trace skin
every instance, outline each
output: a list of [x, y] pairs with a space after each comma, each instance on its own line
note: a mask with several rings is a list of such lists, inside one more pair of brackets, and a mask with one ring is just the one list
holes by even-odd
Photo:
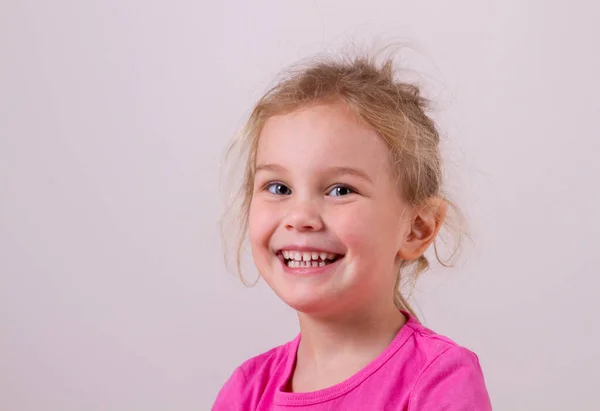
[[[388, 158], [388, 148], [375, 131], [360, 122], [342, 101], [307, 106], [288, 114], [272, 117], [266, 122], [259, 139], [253, 197], [250, 205], [249, 230], [253, 259], [262, 277], [281, 299], [298, 312], [302, 336], [293, 373], [288, 389], [295, 392], [313, 391], [334, 385], [353, 375], [379, 355], [389, 344], [406, 320], [393, 303], [394, 286], [400, 262], [418, 258], [432, 242], [445, 215], [446, 205], [441, 199], [430, 199], [437, 207], [413, 207], [403, 200]], [[342, 257], [335, 263], [317, 272], [288, 269], [279, 254], [281, 250], [294, 250], [299, 248], [334, 253]]]

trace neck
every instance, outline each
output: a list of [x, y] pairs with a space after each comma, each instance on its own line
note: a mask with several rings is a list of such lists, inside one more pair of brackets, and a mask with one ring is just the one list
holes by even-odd
[[376, 358], [389, 345], [406, 321], [404, 315], [392, 303], [361, 312], [348, 312], [335, 316], [319, 317], [308, 314], [299, 313], [299, 319], [301, 331], [301, 339], [296, 360], [296, 367], [292, 381], [292, 390], [297, 391], [310, 391], [334, 385], [350, 377]]

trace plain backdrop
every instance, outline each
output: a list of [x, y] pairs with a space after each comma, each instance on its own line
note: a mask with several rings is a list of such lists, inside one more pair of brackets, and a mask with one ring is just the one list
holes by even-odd
[[450, 188], [467, 215], [473, 237], [456, 269], [434, 269], [419, 283], [413, 299], [425, 324], [479, 353], [495, 410], [597, 410], [600, 378], [599, 275], [600, 138], [597, 127], [600, 110], [599, 8], [593, 2], [548, 0], [364, 1], [175, 1], [137, 0], [57, 1], [0, 0], [0, 409], [13, 411], [118, 410], [208, 410], [222, 384], [242, 361], [294, 337], [298, 330], [295, 313], [276, 298], [263, 282], [249, 289], [224, 268], [218, 225], [222, 204], [219, 188], [219, 168], [227, 143], [243, 123], [252, 105], [282, 68], [313, 53], [389, 39], [409, 40], [416, 48], [404, 61], [417, 70], [405, 74], [419, 81], [437, 102], [435, 116], [444, 134]]

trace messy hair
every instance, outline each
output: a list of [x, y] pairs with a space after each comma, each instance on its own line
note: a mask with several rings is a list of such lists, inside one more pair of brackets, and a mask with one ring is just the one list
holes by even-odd
[[[440, 136], [436, 124], [428, 114], [430, 104], [416, 84], [399, 80], [392, 55], [379, 60], [376, 56], [338, 56], [317, 57], [283, 72], [279, 81], [258, 100], [242, 130], [230, 145], [226, 161], [244, 167], [241, 183], [227, 202], [222, 227], [222, 236], [227, 248], [231, 246], [231, 239], [235, 245], [235, 266], [242, 279], [241, 268], [249, 222], [248, 215], [253, 193], [256, 155], [260, 134], [268, 119], [275, 116], [289, 113], [309, 105], [338, 101], [344, 102], [360, 120], [373, 129], [387, 145], [392, 166], [403, 199], [413, 206], [426, 206], [430, 198], [440, 198], [448, 203], [448, 214], [443, 223], [445, 238], [451, 240], [447, 258], [442, 258], [438, 250], [437, 237], [433, 244], [435, 259], [444, 266], [449, 266], [459, 249], [464, 232], [460, 211], [443, 191], [443, 172], [440, 148]], [[419, 275], [428, 269], [430, 265], [427, 257], [422, 255], [415, 260], [402, 260], [397, 276], [394, 293], [394, 303], [400, 309], [416, 315], [403, 292], [406, 285], [414, 285]], [[236, 153], [237, 159], [231, 158]]]

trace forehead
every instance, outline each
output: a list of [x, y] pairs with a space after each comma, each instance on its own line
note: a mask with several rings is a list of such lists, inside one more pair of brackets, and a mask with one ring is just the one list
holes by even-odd
[[359, 121], [348, 106], [341, 102], [308, 106], [287, 114], [272, 117], [266, 122], [259, 139], [256, 160], [257, 164], [273, 163], [282, 165], [288, 169], [295, 170], [318, 171], [328, 167], [350, 167], [359, 168], [376, 178], [383, 173], [389, 176], [389, 151], [385, 143], [375, 131]]

